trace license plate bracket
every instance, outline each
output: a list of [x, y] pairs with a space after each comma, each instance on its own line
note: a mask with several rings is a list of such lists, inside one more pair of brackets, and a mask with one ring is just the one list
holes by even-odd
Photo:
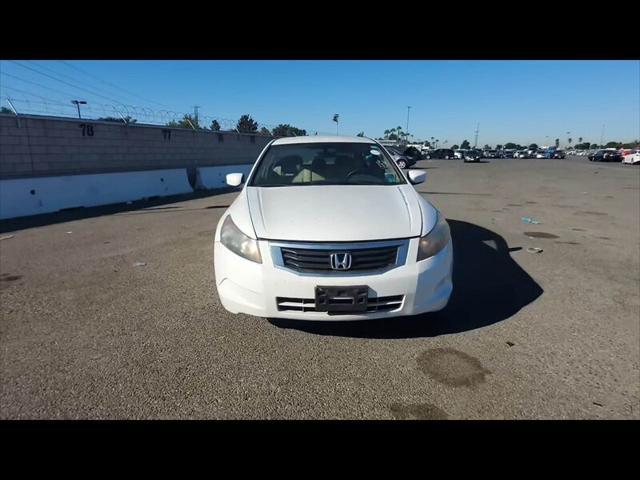
[[347, 313], [356, 312], [366, 312], [367, 308], [369, 287], [365, 285], [359, 286], [315, 286], [315, 311], [332, 313], [333, 312]]

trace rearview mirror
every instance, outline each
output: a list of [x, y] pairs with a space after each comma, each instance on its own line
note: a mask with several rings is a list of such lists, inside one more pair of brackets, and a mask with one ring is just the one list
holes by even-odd
[[242, 184], [243, 182], [243, 174], [241, 173], [231, 173], [226, 175], [226, 182], [229, 186], [236, 187]]
[[420, 184], [426, 181], [426, 172], [422, 170], [409, 170], [408, 173], [409, 179], [412, 184]]

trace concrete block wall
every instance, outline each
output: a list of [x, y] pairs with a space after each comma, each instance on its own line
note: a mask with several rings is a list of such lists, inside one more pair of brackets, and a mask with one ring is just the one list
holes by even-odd
[[0, 179], [6, 179], [48, 176], [76, 175], [189, 167], [252, 164], [271, 137], [223, 132], [214, 132], [136, 124], [126, 125], [112, 122], [26, 115], [18, 117], [0, 113]]

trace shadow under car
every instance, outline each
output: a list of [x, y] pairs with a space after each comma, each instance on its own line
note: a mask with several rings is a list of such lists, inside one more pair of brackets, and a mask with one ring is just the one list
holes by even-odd
[[366, 338], [405, 338], [428, 337], [462, 332], [484, 327], [507, 319], [542, 295], [543, 289], [511, 258], [511, 252], [521, 250], [521, 247], [509, 248], [504, 238], [492, 231], [474, 224], [458, 220], [448, 220], [451, 231], [454, 252], [453, 273], [453, 292], [447, 306], [441, 311], [413, 316], [357, 321], [310, 321], [272, 318], [268, 321], [279, 328], [290, 328], [320, 335]]

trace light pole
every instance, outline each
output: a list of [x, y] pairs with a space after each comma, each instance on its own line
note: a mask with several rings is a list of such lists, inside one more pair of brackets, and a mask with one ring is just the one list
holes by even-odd
[[76, 100], [72, 100], [71, 103], [76, 105], [77, 106], [78, 114], [79, 119], [81, 119], [80, 106], [81, 104], [84, 105], [88, 103], [85, 101]]
[[408, 142], [409, 128], [409, 117], [410, 109], [412, 108], [411, 106], [407, 106], [407, 123], [406, 134], [405, 138]]

